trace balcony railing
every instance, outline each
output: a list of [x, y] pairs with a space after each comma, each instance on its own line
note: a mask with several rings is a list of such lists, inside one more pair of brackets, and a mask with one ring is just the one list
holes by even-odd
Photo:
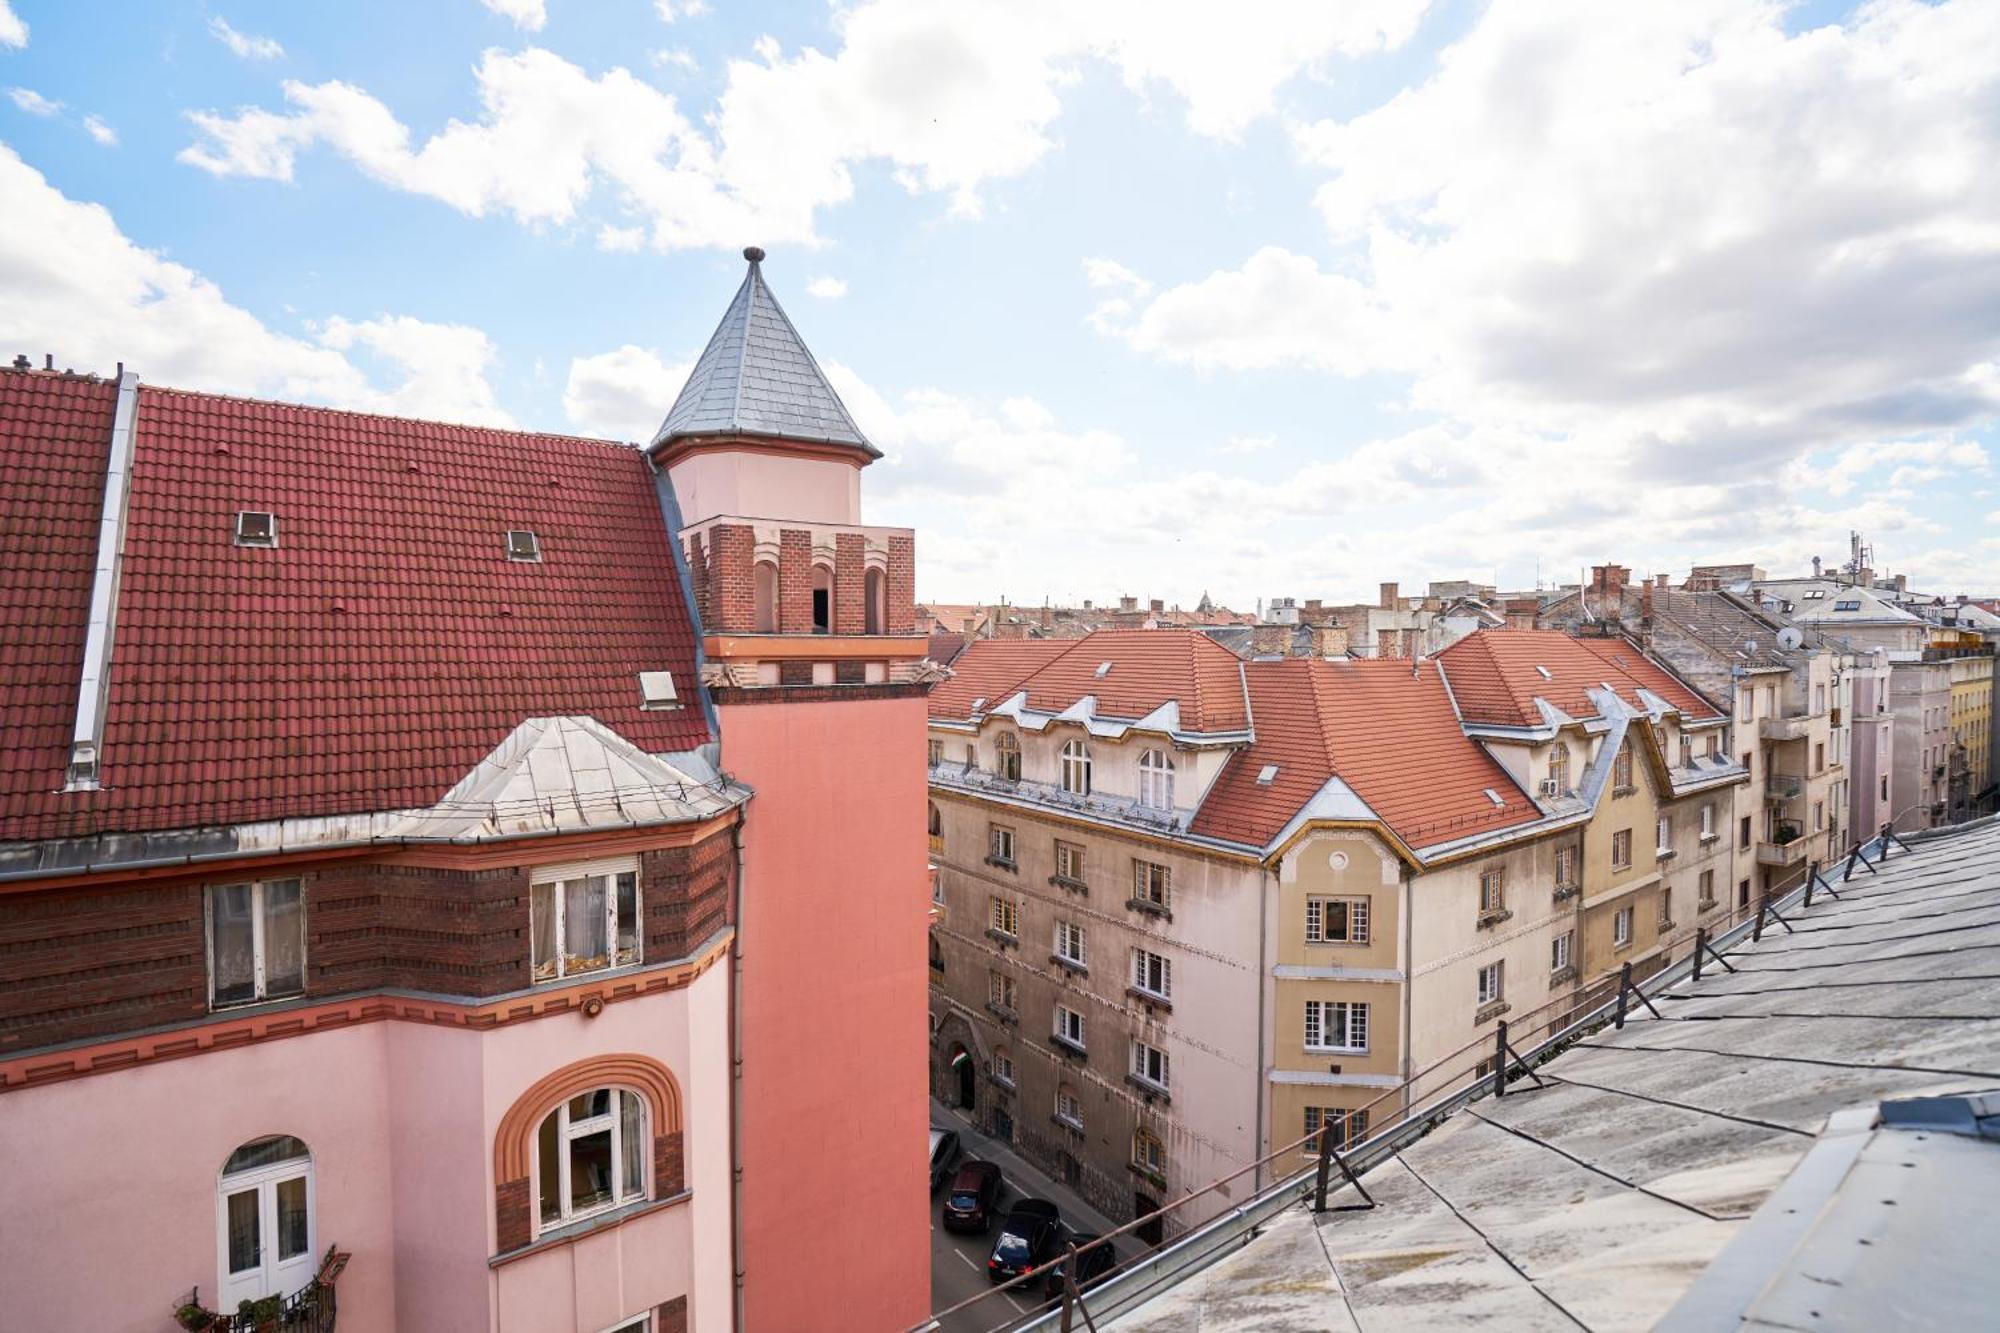
[[1807, 842], [1801, 825], [1782, 823], [1771, 839], [1760, 842], [1757, 849], [1758, 864], [1773, 867], [1789, 867], [1800, 863], [1806, 858]]
[[1765, 787], [1768, 796], [1784, 800], [1794, 799], [1803, 794], [1805, 781], [1801, 774], [1773, 773], [1767, 776]]
[[261, 1300], [241, 1302], [236, 1313], [220, 1313], [206, 1309], [199, 1301], [199, 1286], [191, 1290], [186, 1301], [174, 1311], [174, 1321], [180, 1328], [198, 1333], [334, 1333], [336, 1316], [336, 1282], [351, 1257], [330, 1246], [315, 1277], [302, 1289], [286, 1298], [266, 1297]]

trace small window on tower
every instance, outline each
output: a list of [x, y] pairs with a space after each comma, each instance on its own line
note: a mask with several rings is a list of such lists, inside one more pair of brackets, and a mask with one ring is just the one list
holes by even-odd
[[235, 544], [242, 546], [263, 547], [274, 547], [278, 544], [275, 514], [261, 511], [239, 511], [235, 518]]
[[509, 530], [506, 537], [507, 555], [511, 561], [522, 562], [539, 562], [542, 558], [537, 535], [531, 530]]

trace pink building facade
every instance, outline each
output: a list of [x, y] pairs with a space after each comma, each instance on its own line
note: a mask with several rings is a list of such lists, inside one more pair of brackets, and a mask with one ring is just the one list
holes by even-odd
[[[806, 1326], [831, 1307], [872, 1328], [921, 1317], [928, 1292], [923, 1156], [925, 859], [910, 811], [923, 788], [923, 641], [908, 638], [910, 533], [860, 527], [858, 473], [874, 450], [797, 435], [797, 421], [709, 415], [679, 430], [726, 369], [748, 384], [800, 360], [846, 419], [754, 267], [716, 340], [760, 335], [703, 361], [652, 450], [142, 388], [136, 380], [5, 370], [0, 378], [0, 1057], [0, 1156], [25, 1207], [0, 1217], [1, 1322], [135, 1331], [177, 1327], [639, 1333]], [[805, 554], [828, 632], [792, 629], [755, 656], [707, 618], [712, 588], [694, 507], [713, 500], [753, 520]], [[801, 1199], [823, 1220], [837, 1200], [887, 1220], [868, 1256], [830, 1267], [800, 1226]], [[842, 1014], [854, 1039], [805, 1039], [799, 1014]]]

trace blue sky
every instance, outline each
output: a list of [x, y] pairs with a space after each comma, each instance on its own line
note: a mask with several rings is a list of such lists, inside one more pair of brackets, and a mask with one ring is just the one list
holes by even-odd
[[1999, 73], [1974, 54], [2000, 45], [1992, 3], [1773, 6], [1748, 0], [1645, 4], [1293, 3], [995, 5], [903, 0], [703, 7], [643, 0], [85, 6], [10, 0], [0, 16], [0, 182], [15, 222], [0, 241], [0, 347], [101, 370], [122, 359], [151, 381], [457, 419], [644, 438], [739, 281], [744, 243], [768, 248], [767, 276], [887, 459], [866, 477], [868, 518], [919, 529], [920, 595], [939, 598], [1357, 596], [1390, 579], [1562, 580], [1605, 558], [1659, 571], [1740, 558], [1791, 571], [1864, 527], [1884, 563], [1945, 589], [2000, 589], [1991, 442], [2000, 407]]

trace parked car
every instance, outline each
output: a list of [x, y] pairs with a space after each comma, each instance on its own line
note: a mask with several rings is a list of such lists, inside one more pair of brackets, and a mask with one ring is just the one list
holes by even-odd
[[989, 1259], [988, 1274], [990, 1282], [1001, 1283], [1017, 1276], [1051, 1259], [1064, 1232], [1057, 1207], [1046, 1200], [1024, 1198], [1015, 1203], [1003, 1220]]
[[957, 1132], [933, 1126], [930, 1131], [930, 1189], [934, 1194], [946, 1178], [960, 1154], [960, 1141]]
[[997, 1206], [1002, 1184], [1000, 1168], [994, 1163], [968, 1159], [960, 1165], [953, 1177], [942, 1211], [942, 1221], [946, 1231], [988, 1233]]
[[1055, 1264], [1046, 1273], [1046, 1290], [1051, 1297], [1060, 1298], [1064, 1287], [1064, 1271], [1067, 1265], [1069, 1248], [1078, 1249], [1076, 1282], [1079, 1290], [1084, 1290], [1114, 1270], [1117, 1262], [1114, 1244], [1107, 1242], [1090, 1249], [1084, 1247], [1100, 1238], [1094, 1233], [1065, 1230], [1054, 1252]]

